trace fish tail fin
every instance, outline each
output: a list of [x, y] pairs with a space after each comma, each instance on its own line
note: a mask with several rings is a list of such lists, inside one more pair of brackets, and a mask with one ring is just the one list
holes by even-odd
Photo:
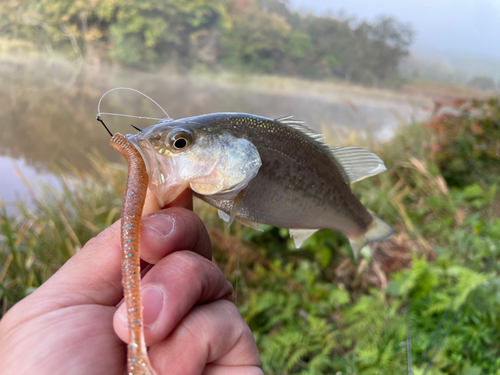
[[394, 234], [394, 230], [385, 222], [374, 214], [371, 214], [373, 221], [370, 225], [367, 231], [362, 235], [358, 237], [354, 238], [348, 237], [354, 256], [355, 260], [357, 260], [358, 255], [361, 249], [365, 246], [370, 243], [384, 240], [390, 237]]

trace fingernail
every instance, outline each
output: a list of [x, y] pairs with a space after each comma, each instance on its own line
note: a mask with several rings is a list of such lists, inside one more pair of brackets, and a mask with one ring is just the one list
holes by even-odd
[[[146, 286], [141, 291], [141, 296], [143, 308], [143, 321], [145, 326], [151, 326], [155, 323], [163, 308], [164, 302], [164, 294], [162, 289], [156, 286]], [[118, 308], [118, 316], [121, 321], [127, 322], [127, 311], [126, 304], [124, 303]]]
[[122, 300], [118, 307], [118, 316], [121, 321], [127, 322], [126, 304], [125, 304], [124, 300]]
[[155, 215], [142, 218], [141, 225], [145, 227], [150, 229], [160, 236], [165, 237], [169, 235], [172, 230], [173, 226], [173, 222], [171, 217], [167, 215], [159, 214], [155, 214]]
[[151, 326], [155, 323], [161, 312], [163, 308], [164, 302], [164, 294], [162, 289], [158, 287], [154, 286], [149, 286], [142, 289], [141, 294], [142, 299], [142, 303], [144, 307], [143, 312], [143, 318], [145, 326]]

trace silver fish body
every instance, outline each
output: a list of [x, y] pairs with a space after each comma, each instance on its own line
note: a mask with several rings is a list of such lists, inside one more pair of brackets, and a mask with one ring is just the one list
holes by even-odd
[[[217, 167], [223, 172], [217, 173], [208, 170], [211, 174], [198, 185], [189, 184], [194, 194], [220, 210], [220, 216], [230, 223], [234, 218], [255, 228], [255, 222], [290, 229], [298, 245], [315, 230], [326, 228], [340, 231], [348, 237], [355, 253], [367, 243], [387, 238], [393, 233], [391, 228], [381, 220], [368, 212], [351, 190], [350, 183], [385, 170], [383, 162], [371, 152], [357, 147], [341, 147], [331, 148], [322, 141], [322, 136], [288, 117], [275, 120], [247, 114], [231, 113], [217, 113], [173, 121], [153, 126], [134, 136], [128, 136], [130, 141], [140, 150], [147, 162], [150, 175], [154, 174], [154, 163], [161, 169], [161, 159], [173, 157], [158, 150], [163, 142], [168, 142], [169, 132], [182, 130], [189, 133], [193, 149], [197, 143], [205, 142], [204, 150], [198, 151], [182, 168], [195, 168], [197, 163], [203, 164], [207, 158], [218, 159]], [[215, 183], [220, 173], [233, 176], [223, 187]], [[161, 199], [162, 190], [157, 188], [155, 192], [162, 204], [169, 203]], [[208, 190], [203, 186], [211, 186]]]

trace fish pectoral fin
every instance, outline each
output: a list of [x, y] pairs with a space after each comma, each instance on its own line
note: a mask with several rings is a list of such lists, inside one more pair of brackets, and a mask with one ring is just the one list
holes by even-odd
[[233, 206], [229, 215], [225, 212], [219, 209], [218, 211], [219, 217], [223, 220], [228, 223], [228, 228], [229, 228], [235, 219], [238, 210], [239, 204], [241, 201], [244, 195], [244, 191], [242, 189], [234, 199], [233, 202]]
[[305, 240], [308, 238], [317, 231], [320, 229], [289, 229], [290, 237], [292, 237], [296, 246], [297, 249], [301, 247]]
[[386, 223], [375, 215], [371, 214], [373, 221], [370, 225], [366, 233], [356, 238], [348, 237], [353, 253], [355, 260], [357, 260], [358, 255], [362, 248], [368, 244], [375, 242], [384, 240], [390, 237], [394, 234], [394, 230]]
[[[258, 224], [242, 218], [235, 217], [235, 220], [241, 224], [251, 228], [260, 232], [264, 232], [264, 230], [258, 226]], [[231, 218], [230, 215], [221, 210], [218, 210], [218, 214], [221, 219], [226, 222], [229, 222]]]
[[370, 151], [359, 147], [331, 147], [330, 152], [340, 164], [345, 173], [349, 183], [353, 183], [363, 179], [380, 173], [386, 170], [384, 163], [379, 157]]

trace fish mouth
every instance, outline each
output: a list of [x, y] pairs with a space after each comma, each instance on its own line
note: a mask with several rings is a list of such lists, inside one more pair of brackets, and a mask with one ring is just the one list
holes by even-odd
[[[137, 136], [131, 134], [127, 134], [126, 137], [128, 140], [136, 149], [140, 154], [146, 165], [146, 167], [149, 174], [150, 171], [150, 160], [149, 155], [147, 155], [143, 148], [139, 145], [139, 140]], [[146, 140], [142, 139], [140, 140], [143, 141], [147, 142]]]
[[[156, 155], [150, 142], [146, 139], [137, 135], [127, 134], [126, 137], [129, 141], [140, 154], [145, 164], [150, 180], [153, 176], [152, 164], [155, 164], [158, 168], [160, 183], [165, 183], [165, 177], [158, 161]], [[145, 143], [146, 147], [142, 147]]]

